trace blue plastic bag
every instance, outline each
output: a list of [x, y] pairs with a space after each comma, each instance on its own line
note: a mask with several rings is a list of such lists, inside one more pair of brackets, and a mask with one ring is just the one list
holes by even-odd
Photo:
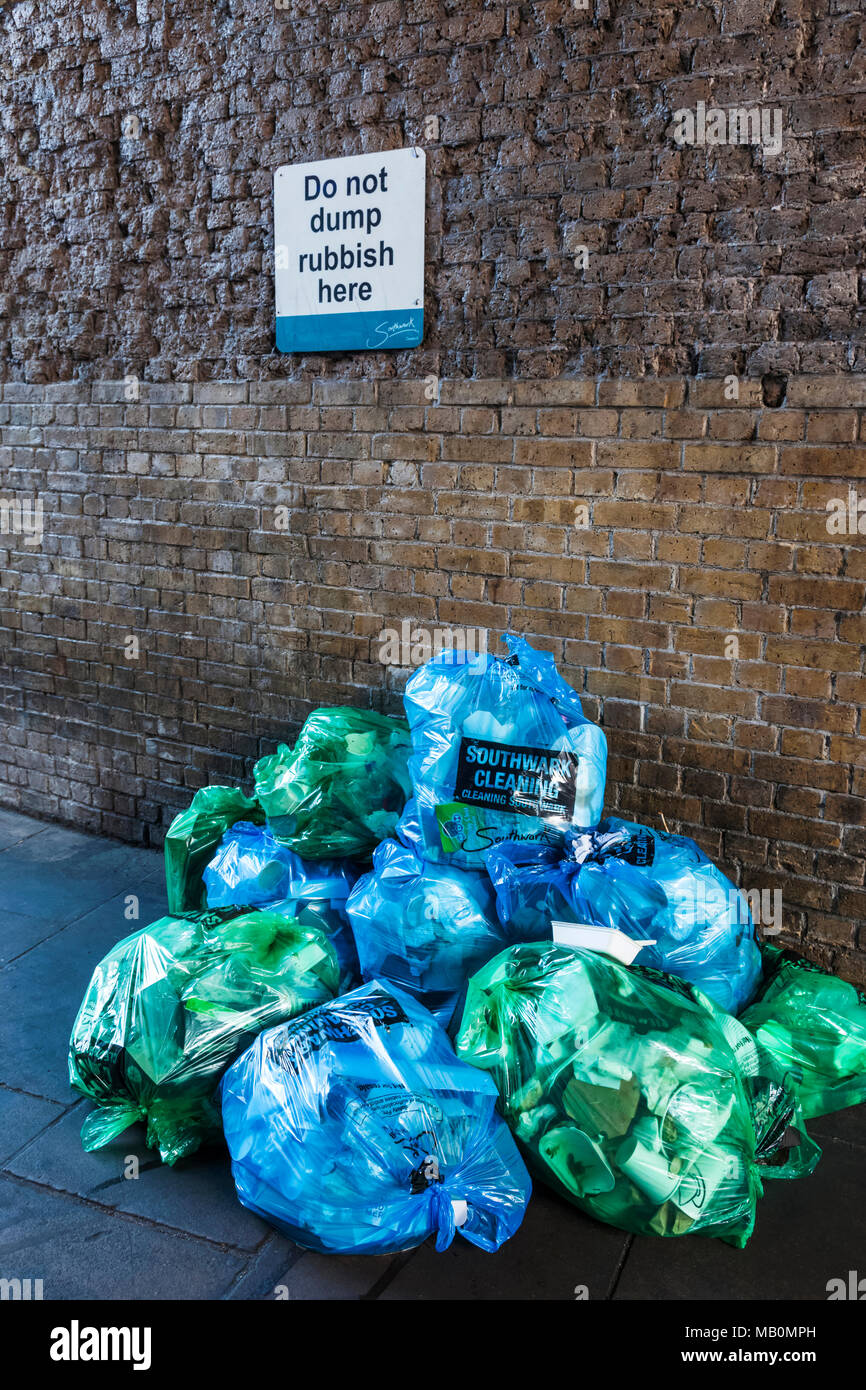
[[457, 1059], [446, 1034], [425, 1009], [403, 992], [374, 982], [309, 1013], [295, 1026], [268, 1029], [228, 1071], [221, 1086], [223, 1124], [239, 1199], [302, 1246], [324, 1253], [382, 1254], [412, 1248], [434, 1234], [438, 1251], [449, 1247], [456, 1232], [483, 1250], [496, 1251], [521, 1223], [531, 1184], [510, 1133], [496, 1112], [497, 1090], [489, 1075]]
[[414, 851], [420, 858], [424, 858], [424, 848], [417, 808], [414, 798], [410, 798], [406, 805], [394, 832], [396, 837], [401, 843]]
[[761, 967], [753, 922], [745, 899], [691, 838], [659, 832], [613, 817], [603, 820], [595, 832], [568, 835], [564, 852], [538, 845], [502, 844], [490, 850], [485, 861], [496, 890], [499, 919], [521, 933], [548, 940], [551, 920], [561, 920], [618, 929], [631, 938], [656, 942], [641, 951], [637, 963], [681, 977], [700, 988], [723, 1010], [734, 1015], [750, 1001], [758, 985]]
[[388, 839], [375, 850], [372, 871], [358, 880], [347, 902], [347, 912], [353, 930], [363, 978], [391, 982], [415, 996], [441, 1020], [447, 1023], [463, 986], [474, 971], [519, 938], [500, 924], [488, 875], [424, 862], [411, 848]]
[[346, 899], [358, 874], [346, 861], [306, 861], [278, 841], [268, 827], [241, 820], [225, 833], [218, 850], [204, 870], [208, 907], [245, 906], [261, 906], [288, 899], [335, 901]]
[[403, 701], [412, 733], [413, 754], [409, 762], [425, 858], [457, 867], [482, 869], [484, 851], [503, 840], [560, 844], [566, 828], [595, 826], [602, 814], [607, 750], [603, 731], [584, 717], [579, 696], [560, 678], [551, 654], [535, 650], [523, 639], [508, 634], [503, 638], [512, 655], [507, 659], [448, 650], [418, 669], [408, 680]]
[[360, 980], [357, 955], [345, 911], [346, 901], [357, 877], [357, 870], [349, 861], [306, 861], [279, 842], [268, 827], [241, 821], [226, 831], [218, 850], [203, 872], [208, 908], [220, 908], [234, 906], [266, 907], [284, 918], [322, 929], [334, 945], [340, 969], [340, 990], [350, 988]]

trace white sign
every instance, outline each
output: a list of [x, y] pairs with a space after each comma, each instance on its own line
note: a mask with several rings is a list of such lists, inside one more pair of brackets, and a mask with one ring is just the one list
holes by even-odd
[[419, 346], [423, 335], [424, 238], [426, 156], [422, 149], [411, 148], [279, 167], [274, 179], [276, 342], [280, 351], [297, 352], [402, 348]]

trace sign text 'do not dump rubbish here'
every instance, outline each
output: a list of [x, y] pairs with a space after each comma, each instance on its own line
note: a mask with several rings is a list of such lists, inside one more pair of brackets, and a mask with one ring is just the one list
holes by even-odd
[[420, 344], [423, 332], [424, 230], [426, 157], [423, 150], [411, 148], [279, 167], [274, 178], [276, 348], [288, 352], [307, 352], [409, 348]]

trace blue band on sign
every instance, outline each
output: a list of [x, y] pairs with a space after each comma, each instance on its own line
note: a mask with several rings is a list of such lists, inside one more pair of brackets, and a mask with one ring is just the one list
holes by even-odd
[[322, 315], [278, 316], [276, 320], [276, 342], [278, 350], [286, 352], [318, 352], [357, 349], [391, 349], [415, 347], [421, 343], [423, 335], [423, 308], [389, 311], [369, 311]]

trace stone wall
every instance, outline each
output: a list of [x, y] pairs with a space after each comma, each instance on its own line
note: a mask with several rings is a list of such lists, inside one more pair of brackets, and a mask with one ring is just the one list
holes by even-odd
[[[643, 375], [748, 375], [863, 371], [866, 55], [863, 0], [585, 0], [510, 4], [488, 0], [8, 0], [0, 9], [0, 69], [4, 90], [0, 143], [0, 378], [36, 381], [137, 376], [151, 381], [299, 377]], [[399, 354], [285, 359], [274, 354], [272, 178], [281, 163], [404, 146], [422, 142], [428, 155], [426, 334], [422, 350]], [[705, 108], [778, 117], [781, 143], [677, 144], [676, 112]]]

